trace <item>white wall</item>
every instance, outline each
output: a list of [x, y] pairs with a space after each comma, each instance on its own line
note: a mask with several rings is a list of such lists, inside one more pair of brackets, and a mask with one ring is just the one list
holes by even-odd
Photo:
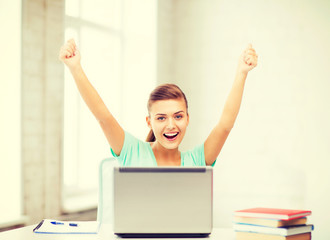
[[157, 1], [143, 0], [138, 1], [132, 0], [127, 0], [124, 2], [123, 31], [124, 36], [123, 69], [123, 79], [122, 84], [123, 88], [122, 97], [123, 101], [122, 118], [119, 120], [125, 130], [129, 132], [143, 140], [147, 137], [149, 130], [146, 123], [147, 109], [147, 101], [150, 93], [155, 86], [156, 82], [156, 62], [157, 54], [156, 50], [157, 44]]
[[1, 135], [0, 140], [0, 187], [1, 191], [0, 210], [1, 214], [0, 221], [0, 225], [5, 222], [16, 220], [21, 217], [21, 201], [22, 197], [21, 190], [21, 146], [20, 142], [21, 138], [20, 132], [21, 128], [20, 113], [21, 108], [20, 103], [21, 99], [20, 95], [21, 91], [21, 55], [21, 1], [16, 0], [9, 2], [4, 0], [0, 0], [0, 27], [3, 37], [0, 38], [0, 50], [1, 54], [0, 61], [1, 82], [0, 93], [0, 109], [1, 113], [0, 122], [0, 131]]
[[242, 107], [236, 124], [217, 162], [215, 169], [215, 195], [214, 200], [215, 226], [231, 226], [232, 214], [235, 209], [258, 206], [298, 208], [311, 209], [313, 213], [309, 220], [316, 226], [313, 236], [317, 239], [328, 239], [330, 235], [327, 225], [329, 221], [330, 179], [328, 172], [330, 168], [330, 152], [329, 148], [330, 130], [327, 125], [330, 120], [330, 97], [328, 93], [330, 86], [330, 74], [328, 69], [330, 65], [330, 2], [326, 1], [273, 0], [269, 1], [254, 0], [248, 1], [217, 0], [201, 1], [181, 0], [174, 2], [174, 73], [174, 82], [178, 83], [186, 93], [190, 106], [190, 125], [182, 148], [190, 148], [206, 137], [220, 117], [224, 102], [233, 81], [238, 57], [248, 43], [252, 43], [259, 55], [259, 65], [248, 76]]

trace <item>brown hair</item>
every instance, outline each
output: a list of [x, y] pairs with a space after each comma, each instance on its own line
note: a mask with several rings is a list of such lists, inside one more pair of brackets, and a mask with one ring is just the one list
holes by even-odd
[[[184, 100], [186, 105], [186, 109], [188, 109], [188, 103], [185, 95], [183, 92], [177, 85], [173, 84], [162, 84], [155, 88], [151, 93], [149, 97], [148, 104], [147, 103], [148, 112], [150, 112], [151, 107], [154, 102], [161, 100], [179, 99], [183, 99]], [[146, 142], [153, 142], [156, 140], [154, 134], [152, 130], [151, 129], [146, 139]]]

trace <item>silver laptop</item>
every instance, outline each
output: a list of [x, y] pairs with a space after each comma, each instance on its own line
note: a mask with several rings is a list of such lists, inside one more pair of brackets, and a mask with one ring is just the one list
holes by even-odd
[[114, 217], [113, 221], [114, 233], [122, 237], [206, 237], [211, 233], [213, 217], [213, 171], [212, 167], [114, 167]]

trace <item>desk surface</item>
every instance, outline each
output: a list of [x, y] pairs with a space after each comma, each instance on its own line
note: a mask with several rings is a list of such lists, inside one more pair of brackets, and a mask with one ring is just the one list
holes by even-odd
[[[24, 227], [17, 229], [4, 232], [0, 233], [0, 240], [36, 240], [40, 239], [45, 240], [49, 239], [54, 240], [58, 239], [61, 240], [67, 240], [78, 239], [101, 240], [122, 239], [113, 234], [112, 229], [110, 225], [102, 225], [98, 234], [37, 234], [32, 231], [36, 225], [32, 225], [30, 226]], [[213, 228], [211, 235], [205, 239], [217, 240], [221, 239], [222, 240], [234, 240], [235, 236], [234, 232], [231, 228], [225, 229], [227, 228]], [[146, 240], [152, 240], [150, 237]], [[171, 240], [175, 240], [175, 238], [171, 238]], [[189, 240], [189, 237], [184, 239]], [[144, 240], [139, 238], [138, 240]], [[181, 238], [177, 240], [183, 240]], [[202, 240], [204, 238], [198, 238]], [[195, 240], [196, 238], [191, 238]]]

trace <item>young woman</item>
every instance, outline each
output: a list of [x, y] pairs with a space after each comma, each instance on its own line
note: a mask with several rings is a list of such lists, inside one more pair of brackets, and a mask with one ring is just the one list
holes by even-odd
[[213, 165], [223, 146], [234, 124], [240, 108], [245, 82], [248, 72], [256, 66], [258, 57], [255, 51], [250, 44], [240, 56], [236, 76], [231, 90], [224, 107], [221, 117], [219, 121], [205, 141], [200, 145], [189, 151], [183, 152], [179, 152], [179, 146], [184, 136], [189, 122], [188, 105], [186, 97], [179, 87], [173, 84], [166, 84], [158, 86], [150, 95], [148, 103], [148, 110], [149, 114], [146, 118], [150, 131], [146, 142], [140, 140], [134, 137], [123, 129], [107, 108], [99, 95], [89, 81], [82, 68], [80, 61], [81, 57], [73, 38], [62, 47], [59, 53], [59, 58], [69, 69], [76, 83], [78, 89], [85, 102], [98, 121], [110, 145], [112, 155], [116, 157], [121, 165], [126, 166], [198, 166]]

